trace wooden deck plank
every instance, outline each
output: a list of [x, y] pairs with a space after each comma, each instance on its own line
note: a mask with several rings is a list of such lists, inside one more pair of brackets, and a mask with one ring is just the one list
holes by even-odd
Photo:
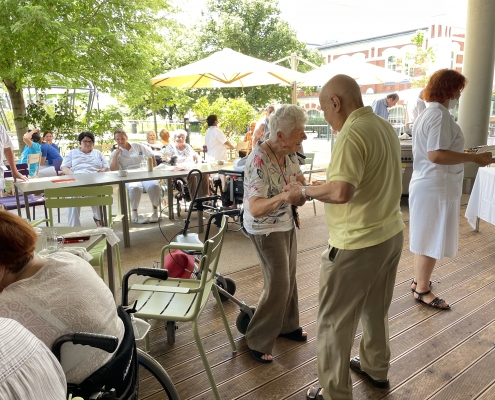
[[[480, 232], [474, 232], [463, 216], [460, 221], [459, 251], [456, 258], [439, 260], [433, 274], [433, 291], [454, 305], [451, 311], [435, 310], [415, 302], [410, 291], [410, 282], [413, 275], [413, 256], [408, 249], [408, 211], [403, 213], [406, 224], [404, 247], [399, 266], [389, 318], [392, 357], [389, 376], [392, 388], [384, 391], [376, 389], [361, 377], [351, 372], [354, 388], [354, 399], [469, 399], [491, 400], [495, 398], [495, 383], [491, 367], [495, 361], [493, 349], [495, 290], [495, 227], [484, 222], [480, 223]], [[230, 400], [263, 399], [304, 399], [308, 387], [317, 380], [316, 353], [316, 333], [317, 299], [320, 256], [325, 246], [319, 246], [298, 254], [298, 281], [300, 298], [301, 324], [309, 334], [308, 343], [298, 343], [283, 339], [277, 340], [273, 350], [274, 363], [266, 365], [258, 364], [250, 355], [244, 339], [234, 326], [239, 307], [230, 302], [223, 303], [239, 352], [233, 356], [215, 303], [211, 298], [200, 319], [199, 331], [222, 399]], [[151, 353], [167, 370], [175, 384], [182, 399], [209, 399], [213, 398], [192, 334], [190, 324], [180, 323], [175, 346], [168, 346], [162, 324], [153, 323], [151, 338]], [[251, 305], [256, 304], [262, 289], [262, 279], [259, 267], [255, 266], [228, 275], [237, 285], [236, 297]], [[150, 391], [147, 399], [163, 399], [160, 393], [153, 394], [154, 386], [147, 384], [150, 379], [143, 379], [143, 388]], [[358, 354], [361, 329], [359, 325], [351, 354]], [[460, 216], [466, 212], [463, 205]]]

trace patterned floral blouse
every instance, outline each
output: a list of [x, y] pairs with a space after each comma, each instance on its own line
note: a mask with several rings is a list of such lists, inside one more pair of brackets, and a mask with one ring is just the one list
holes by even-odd
[[290, 182], [295, 182], [302, 173], [295, 154], [292, 154], [285, 157], [285, 161], [281, 172], [281, 167], [270, 160], [269, 156], [262, 147], [257, 145], [250, 154], [247, 160], [244, 172], [244, 197], [243, 201], [244, 215], [244, 219], [243, 223], [246, 230], [252, 234], [268, 234], [272, 232], [281, 232], [291, 230], [294, 226], [291, 207], [289, 203], [282, 203], [279, 208], [273, 211], [267, 216], [258, 218], [254, 218], [249, 211], [249, 199], [254, 196], [256, 197], [271, 198], [281, 193], [284, 186]]

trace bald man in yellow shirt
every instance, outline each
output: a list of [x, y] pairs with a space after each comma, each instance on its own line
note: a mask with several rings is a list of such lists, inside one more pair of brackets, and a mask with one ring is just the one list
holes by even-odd
[[[326, 119], [339, 134], [328, 170], [326, 183], [304, 187], [293, 185], [286, 186], [285, 190], [290, 192], [291, 203], [302, 196], [308, 199], [315, 198], [325, 203], [326, 220], [330, 233], [329, 246], [322, 255], [319, 288], [319, 305], [317, 339], [318, 347], [318, 371], [319, 383], [308, 390], [307, 399], [352, 399], [352, 384], [349, 368], [360, 374], [365, 375], [374, 386], [381, 388], [389, 388], [388, 373], [390, 356], [388, 326], [388, 311], [392, 298], [397, 269], [402, 250], [404, 225], [400, 209], [400, 199], [402, 190], [400, 145], [396, 133], [388, 122], [374, 114], [371, 107], [364, 107], [359, 87], [354, 79], [346, 75], [337, 75], [325, 84], [320, 94], [320, 104]], [[349, 360], [356, 330], [360, 319], [363, 327], [359, 355]]]

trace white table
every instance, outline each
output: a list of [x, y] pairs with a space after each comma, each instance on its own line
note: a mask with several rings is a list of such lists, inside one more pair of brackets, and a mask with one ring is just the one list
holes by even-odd
[[[121, 207], [121, 211], [123, 215], [122, 224], [124, 243], [124, 247], [130, 247], [129, 218], [127, 211], [127, 196], [125, 183], [131, 182], [166, 179], [168, 187], [172, 187], [172, 179], [187, 176], [190, 170], [170, 170], [158, 166], [153, 171], [149, 171], [140, 169], [133, 170], [129, 170], [127, 176], [123, 177], [118, 176], [118, 171], [113, 171], [91, 174], [78, 174], [64, 176], [76, 178], [75, 182], [54, 183], [53, 180], [60, 179], [55, 177], [34, 179], [26, 182], [20, 181], [15, 182], [16, 188], [24, 194], [25, 200], [25, 204], [28, 204], [27, 195], [34, 193], [42, 193], [46, 188], [52, 188], [111, 185], [116, 184], [119, 186], [119, 192]], [[206, 164], [196, 164], [193, 169], [198, 169], [204, 174], [216, 173], [219, 169], [232, 167], [232, 163], [226, 163], [222, 166]], [[174, 220], [173, 203], [173, 190], [168, 190], [168, 201], [169, 219]], [[26, 218], [31, 219], [29, 207], [26, 207]], [[202, 211], [198, 211], [198, 221], [202, 216]], [[20, 205], [17, 196], [18, 210], [20, 213]]]
[[484, 167], [479, 169], [476, 178], [469, 200], [465, 215], [470, 225], [477, 231], [479, 230], [479, 218], [491, 224], [495, 225], [495, 168]]
[[[113, 262], [113, 258], [112, 247], [107, 241], [107, 264], [108, 274], [109, 288], [112, 294], [115, 296], [115, 288]], [[89, 240], [78, 243], [63, 244], [62, 249], [69, 247], [84, 247], [88, 252], [100, 241], [106, 237], [102, 234], [100, 235], [91, 235]], [[58, 227], [57, 225], [56, 229], [58, 235], [63, 236], [69, 233], [82, 231], [94, 228], [82, 227]], [[35, 251], [41, 251], [41, 241], [37, 240]], [[46, 231], [50, 229], [55, 229], [50, 227], [41, 227], [41, 231]]]

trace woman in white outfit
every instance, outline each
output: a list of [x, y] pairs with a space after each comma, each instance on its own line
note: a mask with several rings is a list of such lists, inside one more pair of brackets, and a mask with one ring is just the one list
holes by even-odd
[[[132, 212], [132, 220], [137, 223], [141, 224], [158, 221], [158, 208], [160, 201], [160, 190], [157, 180], [149, 180], [149, 181], [125, 183], [128, 189]], [[118, 130], [114, 132], [114, 138], [117, 143], [118, 148], [112, 152], [110, 163], [110, 169], [113, 171], [121, 169], [135, 169], [140, 168], [141, 162], [147, 158], [151, 158], [154, 167], [156, 167], [156, 159], [151, 149], [145, 145], [138, 143], [132, 143], [128, 142], [127, 133], [123, 130]], [[139, 216], [137, 211], [143, 190], [147, 192], [153, 207], [152, 214], [150, 218]]]
[[411, 289], [416, 300], [432, 307], [440, 309], [450, 309], [449, 304], [432, 294], [430, 280], [436, 261], [445, 257], [454, 257], [458, 249], [458, 236], [459, 216], [463, 177], [463, 163], [474, 162], [484, 167], [492, 162], [491, 153], [471, 154], [464, 153], [464, 138], [461, 130], [448, 111], [455, 109], [461, 93], [467, 82], [463, 75], [454, 70], [442, 69], [433, 74], [424, 91], [424, 98], [427, 103], [427, 107], [416, 120], [413, 126], [413, 172], [409, 190], [410, 224], [410, 251], [415, 254], [414, 261], [415, 275], [411, 284]]
[[[83, 132], [78, 135], [78, 140], [80, 144], [79, 148], [69, 151], [64, 158], [61, 165], [61, 170], [64, 175], [81, 174], [87, 174], [104, 172], [109, 170], [109, 165], [104, 155], [99, 151], [93, 148], [95, 139], [93, 134], [89, 132]], [[69, 226], [81, 226], [80, 217], [80, 207], [68, 208], [68, 222]], [[92, 206], [93, 214], [93, 218], [97, 226], [101, 226], [99, 206]]]

